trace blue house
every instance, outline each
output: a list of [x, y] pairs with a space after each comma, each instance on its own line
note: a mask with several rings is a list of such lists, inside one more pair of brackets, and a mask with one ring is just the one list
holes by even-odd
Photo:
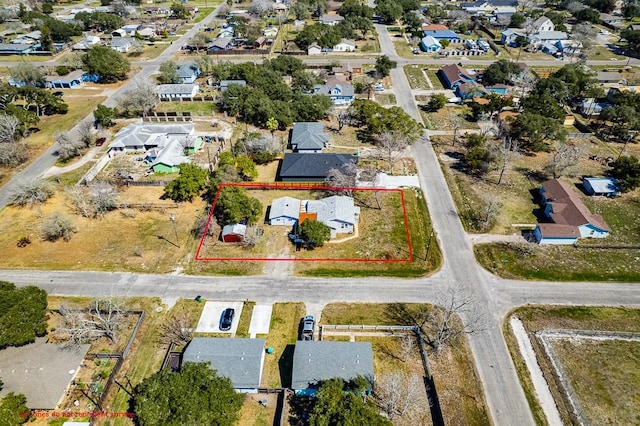
[[182, 81], [179, 81], [184, 84], [189, 84], [194, 83], [199, 76], [201, 72], [200, 68], [193, 62], [186, 62], [179, 67], [177, 71], [178, 78]]
[[420, 45], [421, 49], [426, 52], [437, 52], [441, 50], [442, 49], [442, 45], [440, 44], [438, 40], [431, 36], [426, 36], [422, 38]]
[[446, 88], [454, 90], [458, 86], [465, 83], [470, 82], [476, 82], [476, 77], [468, 71], [460, 66], [456, 64], [450, 64], [442, 67], [438, 72], [439, 75]]
[[353, 85], [349, 84], [342, 83], [340, 84], [330, 84], [318, 85], [314, 87], [313, 93], [328, 96], [336, 106], [350, 105], [354, 99], [355, 93]]
[[64, 76], [47, 76], [46, 78], [45, 87], [53, 89], [68, 89], [80, 86], [83, 82], [83, 76], [84, 72], [81, 70], [76, 70]]
[[222, 37], [224, 38], [219, 38], [214, 41], [208, 46], [207, 50], [210, 51], [214, 51], [229, 50], [233, 48], [233, 39], [230, 37]]
[[455, 89], [455, 95], [464, 100], [471, 99], [475, 97], [480, 97], [485, 96], [487, 92], [483, 86], [475, 82], [467, 82], [457, 86]]
[[439, 41], [443, 40], [447, 40], [452, 43], [460, 43], [461, 39], [454, 31], [450, 30], [426, 30], [422, 32], [424, 36], [430, 36]]
[[506, 46], [513, 47], [518, 47], [517, 41], [518, 37], [526, 37], [526, 33], [522, 30], [515, 28], [509, 28], [501, 32], [501, 44]]

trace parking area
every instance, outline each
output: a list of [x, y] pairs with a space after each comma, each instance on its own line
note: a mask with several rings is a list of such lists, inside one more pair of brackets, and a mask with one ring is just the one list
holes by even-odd
[[[199, 333], [228, 333], [234, 335], [236, 332], [239, 320], [242, 312], [243, 302], [233, 302], [211, 301], [207, 301], [204, 307], [195, 331]], [[233, 308], [235, 312], [232, 323], [231, 329], [227, 331], [220, 330], [220, 319], [223, 311], [228, 308]]]
[[257, 334], [268, 334], [270, 327], [270, 322], [272, 311], [273, 306], [270, 304], [256, 304], [253, 310], [249, 329], [249, 333], [251, 338], [255, 338]]

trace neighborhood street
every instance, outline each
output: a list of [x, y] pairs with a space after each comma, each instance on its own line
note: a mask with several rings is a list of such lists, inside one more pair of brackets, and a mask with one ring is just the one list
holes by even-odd
[[[411, 148], [434, 227], [434, 234], [443, 253], [444, 265], [433, 276], [417, 279], [365, 278], [354, 279], [348, 278], [322, 279], [317, 278], [260, 276], [252, 277], [216, 277], [72, 271], [0, 271], [0, 278], [21, 285], [37, 285], [52, 294], [96, 296], [158, 296], [169, 303], [179, 297], [192, 298], [199, 294], [208, 299], [235, 301], [248, 299], [261, 303], [284, 301], [303, 301], [309, 306], [322, 306], [332, 302], [407, 302], [438, 303], [453, 288], [473, 302], [471, 311], [462, 313], [463, 320], [469, 324], [479, 317], [484, 321], [481, 330], [469, 336], [472, 351], [482, 383], [493, 423], [497, 425], [535, 425], [534, 420], [519, 382], [502, 334], [502, 322], [510, 309], [530, 303], [629, 306], [640, 307], [640, 295], [636, 284], [537, 282], [505, 280], [489, 274], [476, 263], [471, 242], [463, 227], [428, 135], [425, 131], [425, 136]], [[399, 106], [422, 124], [421, 118], [405, 74], [400, 66], [391, 72], [393, 88]], [[173, 44], [158, 60], [145, 62], [140, 73], [124, 86], [105, 103], [110, 106], [140, 79], [146, 79], [195, 32], [195, 28], [178, 43]], [[402, 59], [397, 56], [391, 38], [383, 25], [376, 25], [382, 52], [399, 63], [442, 64], [459, 60]], [[45, 171], [55, 160], [53, 147], [15, 178], [33, 179]], [[14, 181], [0, 189], [0, 209], [6, 205], [7, 195]], [[212, 19], [213, 13], [199, 25], [204, 25]], [[487, 61], [470, 61], [463, 61], [469, 65]], [[344, 60], [355, 65], [362, 60]]]

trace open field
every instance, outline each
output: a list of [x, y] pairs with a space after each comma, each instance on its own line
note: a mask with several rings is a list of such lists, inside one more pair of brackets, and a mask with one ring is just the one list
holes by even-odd
[[[429, 360], [446, 424], [465, 425], [488, 425], [489, 421], [480, 382], [476, 372], [466, 338], [457, 339], [453, 347], [447, 347], [436, 354], [430, 353]], [[357, 304], [336, 303], [325, 306], [321, 319], [321, 324], [363, 325], [410, 325], [398, 320], [392, 304]], [[425, 374], [416, 347], [407, 360], [402, 359], [400, 347], [399, 336], [377, 337], [368, 337], [360, 336], [354, 331], [355, 341], [371, 341], [374, 352], [374, 367], [377, 380], [383, 375], [392, 371], [400, 371], [406, 374]], [[420, 410], [425, 417], [419, 420], [399, 418], [394, 425], [427, 424], [429, 417], [428, 409], [425, 407]], [[410, 311], [422, 309], [431, 309], [430, 305], [403, 304], [403, 307]]]
[[157, 112], [189, 112], [194, 116], [200, 116], [211, 117], [216, 111], [215, 103], [210, 101], [196, 101], [192, 102], [159, 102], [154, 109]]
[[411, 89], [420, 89], [425, 90], [430, 89], [427, 81], [425, 78], [423, 71], [425, 69], [424, 66], [418, 65], [407, 65], [403, 67], [403, 68], [408, 80]]
[[[640, 345], [636, 342], [626, 342], [610, 340], [596, 341], [577, 338], [553, 339], [553, 347], [588, 419], [593, 424], [636, 424], [638, 421], [640, 378], [637, 367], [637, 361], [640, 356]], [[560, 389], [549, 362], [543, 354], [539, 339], [533, 334], [544, 329], [586, 330], [605, 331], [613, 333], [632, 332], [637, 334], [640, 330], [640, 310], [602, 307], [588, 307], [532, 306], [517, 309], [511, 313], [520, 319], [528, 333], [539, 363], [563, 418], [569, 420], [568, 404], [566, 397]], [[538, 424], [547, 424], [546, 419], [537, 401], [529, 373], [519, 352], [517, 344], [509, 326], [508, 316], [503, 325], [505, 337], [524, 390]]]
[[471, 111], [468, 106], [446, 106], [435, 112], [426, 111], [424, 108], [420, 108], [420, 113], [425, 122], [429, 124], [429, 129], [434, 130], [454, 131], [453, 120], [457, 120], [460, 125], [458, 133], [458, 138], [463, 135], [465, 129], [477, 129], [478, 125], [477, 122], [473, 121], [470, 115]]

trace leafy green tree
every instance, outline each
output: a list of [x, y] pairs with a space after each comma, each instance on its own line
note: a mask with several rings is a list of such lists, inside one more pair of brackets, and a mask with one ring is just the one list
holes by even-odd
[[263, 208], [261, 202], [257, 199], [249, 196], [246, 190], [241, 187], [233, 186], [235, 187], [225, 187], [221, 190], [216, 204], [215, 213], [219, 223], [222, 225], [238, 223], [244, 221], [250, 224], [255, 224], [261, 216]]
[[640, 3], [637, 1], [627, 1], [629, 2], [625, 2], [625, 4], [622, 9], [623, 15], [625, 18], [630, 19], [637, 17], [635, 16], [640, 16]]
[[236, 161], [234, 156], [233, 153], [229, 152], [230, 151], [225, 151], [220, 154], [219, 158], [218, 167], [222, 167], [226, 165], [229, 165], [235, 168]]
[[298, 231], [302, 239], [304, 239], [306, 247], [312, 249], [316, 247], [322, 247], [324, 243], [330, 240], [331, 236], [331, 231], [330, 227], [319, 221], [311, 219], [307, 219], [300, 224]]
[[82, 58], [85, 72], [99, 76], [101, 82], [112, 82], [118, 80], [123, 80], [127, 78], [127, 74], [130, 70], [130, 64], [123, 55], [106, 46], [96, 45], [91, 48]]
[[258, 173], [256, 165], [252, 159], [246, 155], [239, 155], [236, 159], [236, 168], [241, 177], [246, 181], [250, 181], [254, 180], [258, 177]]
[[392, 0], [385, 0], [383, 1], [380, 0], [376, 1], [375, 12], [385, 23], [389, 24], [393, 24], [399, 19], [403, 16], [403, 9], [401, 4]]
[[292, 80], [292, 89], [303, 92], [308, 92], [312, 90], [316, 85], [322, 83], [322, 80], [316, 75], [309, 71], [301, 70], [293, 73]]
[[159, 70], [160, 74], [158, 77], [158, 82], [162, 84], [172, 84], [179, 83], [180, 79], [178, 75], [178, 68], [174, 61], [167, 61], [160, 65]]
[[42, 13], [47, 14], [51, 14], [53, 11], [53, 4], [49, 2], [43, 2], [42, 5], [41, 9]]
[[479, 134], [471, 134], [467, 137], [466, 144], [467, 151], [465, 155], [465, 162], [468, 168], [471, 173], [480, 176], [486, 174], [489, 170], [492, 160], [492, 156], [486, 145], [486, 137]]
[[352, 104], [350, 109], [351, 115], [357, 124], [365, 128], [366, 133], [371, 137], [378, 136], [385, 132], [393, 133], [404, 136], [411, 142], [416, 141], [422, 134], [422, 127], [401, 108], [397, 107], [385, 108], [375, 102], [368, 100], [355, 100]]
[[381, 77], [385, 77], [389, 75], [391, 70], [397, 66], [396, 62], [391, 60], [388, 56], [382, 55], [377, 58], [375, 65], [375, 70]]
[[115, 109], [108, 107], [104, 105], [99, 104], [94, 112], [94, 118], [101, 126], [105, 127], [109, 127], [114, 124], [113, 121], [116, 117], [117, 114]]
[[373, 18], [373, 9], [364, 2], [360, 0], [345, 0], [337, 11], [342, 16], [346, 18], [355, 17], [364, 17], [370, 20]]
[[482, 78], [483, 84], [487, 85], [502, 84], [506, 84], [510, 82], [513, 75], [520, 72], [520, 68], [517, 63], [509, 60], [501, 59], [491, 64], [485, 71]]
[[434, 112], [439, 110], [445, 106], [447, 102], [447, 97], [443, 94], [436, 94], [432, 96], [427, 104], [427, 109], [430, 111], [434, 111]]
[[26, 423], [30, 418], [30, 411], [26, 404], [26, 397], [22, 394], [15, 394], [10, 391], [0, 402], [0, 424], [5, 425], [18, 425]]
[[287, 55], [281, 55], [273, 59], [265, 61], [264, 66], [276, 72], [281, 76], [288, 75], [293, 76], [297, 72], [305, 70], [306, 67], [303, 61], [296, 57]]
[[203, 192], [207, 185], [208, 172], [195, 164], [187, 163], [180, 165], [180, 172], [179, 176], [165, 187], [165, 196], [177, 202], [190, 201]]
[[627, 41], [627, 49], [634, 54], [640, 54], [640, 30], [634, 30], [631, 28], [627, 28], [621, 32], [621, 37]]
[[526, 111], [518, 116], [511, 127], [511, 137], [520, 141], [520, 148], [524, 151], [537, 152], [549, 150], [548, 142], [552, 140], [562, 140], [566, 137], [566, 133], [563, 127], [557, 120], [538, 114]]
[[573, 13], [574, 17], [579, 21], [586, 21], [590, 22], [594, 24], [598, 24], [601, 22], [599, 12], [594, 9], [588, 7], [577, 11]]
[[161, 425], [171, 426], [186, 425], [209, 425], [230, 426], [235, 425], [239, 418], [239, 411], [242, 405], [243, 396], [235, 392], [229, 379], [217, 375], [216, 371], [211, 369], [207, 363], [193, 363], [187, 362], [182, 365], [179, 372], [174, 372], [169, 369], [164, 369], [145, 379], [137, 386], [133, 402], [133, 410], [136, 416], [137, 422], [140, 426]]
[[44, 86], [46, 80], [45, 75], [41, 67], [37, 67], [30, 63], [20, 63], [13, 66], [9, 68], [9, 74], [12, 79], [23, 83], [29, 86], [40, 86], [40, 87]]
[[511, 16], [511, 20], [509, 26], [509, 27], [514, 28], [522, 28], [526, 22], [526, 18], [523, 14], [519, 13], [515, 13]]
[[270, 117], [266, 124], [267, 129], [270, 131], [273, 139], [275, 131], [279, 128], [279, 124], [277, 120], [275, 119], [276, 118]]
[[34, 342], [36, 337], [45, 335], [47, 325], [46, 321], [47, 293], [38, 287], [32, 286], [17, 288], [13, 283], [0, 281], [0, 349], [10, 346], [20, 346]]
[[310, 426], [362, 425], [375, 426], [391, 426], [391, 421], [379, 414], [376, 408], [373, 404], [364, 402], [362, 396], [349, 391], [343, 380], [339, 379], [332, 379], [322, 383], [317, 392], [312, 411], [308, 420]]
[[582, 3], [599, 11], [603, 13], [611, 13], [614, 9], [616, 4], [616, 0], [583, 0]]
[[85, 31], [94, 30], [100, 32], [109, 32], [119, 28], [124, 24], [124, 20], [120, 17], [112, 13], [100, 12], [94, 12], [90, 13], [86, 12], [81, 12], [76, 14], [74, 20], [76, 20], [83, 23]]
[[628, 192], [640, 187], [640, 162], [638, 158], [634, 156], [622, 156], [613, 162], [610, 172], [610, 175], [618, 179], [622, 192]]
[[173, 15], [179, 19], [187, 19], [191, 16], [189, 12], [183, 4], [176, 2], [174, 2], [171, 6], [171, 11]]
[[525, 110], [542, 115], [549, 118], [560, 119], [564, 118], [567, 114], [563, 108], [559, 105], [557, 100], [547, 93], [533, 93], [523, 100], [522, 104]]

